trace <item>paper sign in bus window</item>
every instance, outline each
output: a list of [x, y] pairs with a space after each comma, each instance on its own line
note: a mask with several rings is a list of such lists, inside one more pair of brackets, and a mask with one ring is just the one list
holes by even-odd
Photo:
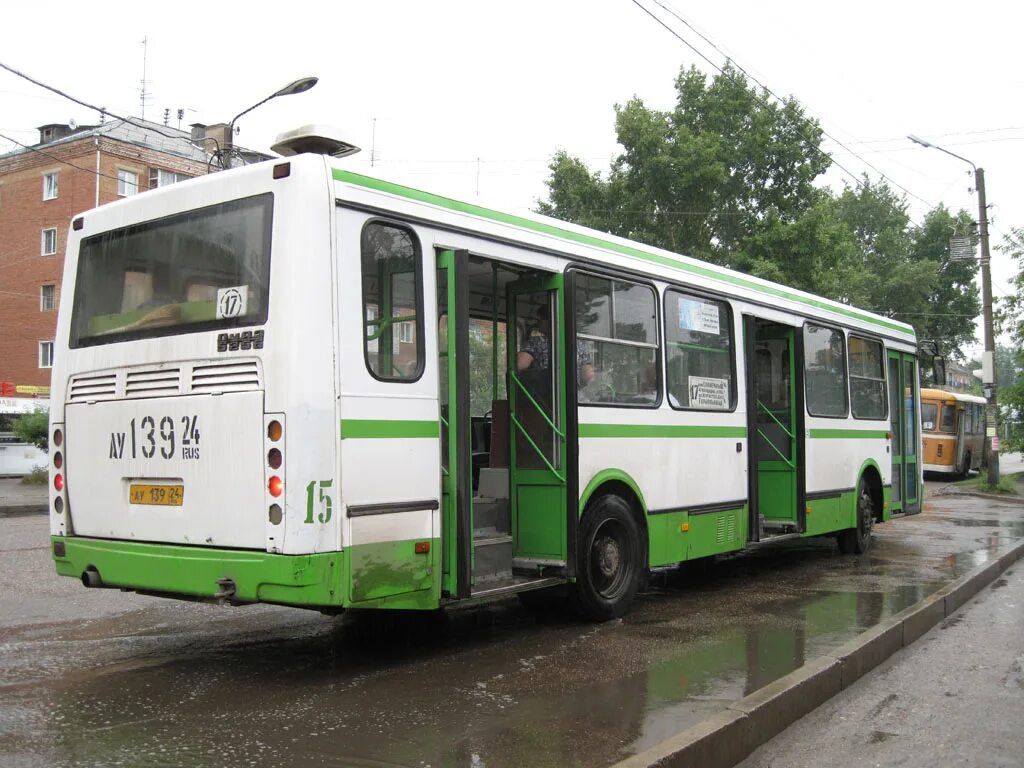
[[241, 286], [218, 289], [217, 294], [216, 319], [226, 319], [244, 316], [247, 311], [248, 286]]
[[688, 376], [689, 401], [690, 407], [726, 410], [730, 407], [729, 381], [725, 379], [694, 376]]
[[694, 331], [716, 335], [720, 334], [719, 315], [719, 307], [715, 303], [681, 297], [678, 304], [679, 310], [679, 326], [680, 330]]

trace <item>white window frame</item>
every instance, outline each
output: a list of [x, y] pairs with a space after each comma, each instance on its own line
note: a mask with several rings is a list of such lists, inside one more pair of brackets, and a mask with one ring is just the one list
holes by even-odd
[[[149, 176], [149, 188], [153, 189], [168, 186], [185, 180], [189, 177], [181, 173], [151, 166]], [[162, 184], [161, 180], [170, 176], [171, 179]]]
[[415, 324], [409, 321], [405, 321], [398, 324], [399, 331], [398, 335], [400, 343], [414, 343], [414, 330]]
[[40, 369], [47, 369], [52, 368], [54, 356], [54, 341], [40, 341], [38, 345], [38, 360]]
[[44, 201], [58, 198], [59, 192], [59, 172], [56, 171], [43, 174], [43, 199]]
[[[124, 168], [118, 168], [117, 173], [118, 180], [117, 185], [117, 193], [119, 197], [126, 197], [138, 194], [139, 188], [139, 173], [135, 170]], [[128, 176], [133, 177], [133, 181], [129, 182]]]
[[[40, 312], [48, 312], [56, 310], [57, 306], [56, 284], [44, 284], [40, 286]], [[50, 306], [47, 306], [47, 289], [50, 289]]]
[[[44, 228], [41, 232], [41, 256], [54, 256], [57, 252], [57, 228]], [[52, 242], [51, 249], [47, 251], [48, 245], [47, 241], [48, 237], [48, 233], [52, 233]]]

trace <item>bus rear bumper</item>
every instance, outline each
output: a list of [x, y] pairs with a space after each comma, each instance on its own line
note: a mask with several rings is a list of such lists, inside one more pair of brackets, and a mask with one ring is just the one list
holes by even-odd
[[255, 551], [218, 549], [74, 537], [53, 536], [50, 541], [57, 574], [81, 579], [89, 586], [113, 587], [204, 600], [226, 600], [239, 603], [262, 602], [311, 607], [337, 607], [343, 604], [342, 586], [343, 552], [300, 555], [284, 555]]
[[925, 472], [940, 474], [956, 474], [958, 471], [954, 465], [950, 464], [937, 464], [923, 463], [922, 470]]

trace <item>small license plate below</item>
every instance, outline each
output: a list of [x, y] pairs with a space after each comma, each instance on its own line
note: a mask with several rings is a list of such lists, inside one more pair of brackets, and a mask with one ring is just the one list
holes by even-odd
[[162, 485], [140, 484], [129, 484], [129, 500], [131, 504], [166, 506], [183, 506], [183, 485]]

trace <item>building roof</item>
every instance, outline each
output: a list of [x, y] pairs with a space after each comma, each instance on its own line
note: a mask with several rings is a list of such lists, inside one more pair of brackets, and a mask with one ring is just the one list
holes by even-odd
[[72, 133], [55, 141], [37, 144], [30, 148], [19, 148], [0, 157], [9, 158], [44, 147], [51, 148], [92, 137], [103, 137], [139, 146], [202, 163], [209, 161], [210, 154], [192, 142], [190, 131], [185, 131], [132, 117], [131, 122], [120, 119], [113, 119], [98, 126], [80, 126]]

